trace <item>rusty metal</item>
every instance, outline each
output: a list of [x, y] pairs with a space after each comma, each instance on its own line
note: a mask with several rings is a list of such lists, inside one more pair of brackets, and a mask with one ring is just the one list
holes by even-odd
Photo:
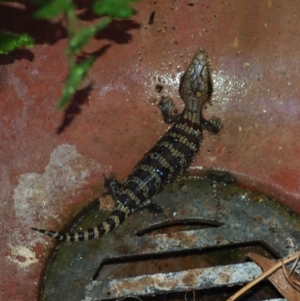
[[102, 281], [94, 281], [87, 287], [86, 294], [86, 298], [90, 298], [90, 300], [97, 300], [101, 296], [106, 296], [105, 299], [126, 298], [124, 297], [134, 295], [138, 296], [153, 295], [174, 292], [180, 292], [195, 289], [206, 289], [214, 287], [221, 287], [225, 285], [240, 285], [250, 281], [257, 277], [261, 274], [261, 270], [255, 263], [245, 263], [239, 264], [198, 269], [193, 269], [180, 272], [162, 273], [132, 277], [128, 277], [125, 279], [113, 279]]
[[[155, 202], [164, 208], [164, 214], [155, 216], [145, 210], [132, 216], [124, 225], [99, 240], [77, 243], [66, 243], [60, 248], [49, 267], [44, 286], [43, 299], [48, 301], [65, 300], [95, 300], [123, 298], [127, 296], [141, 296], [183, 291], [190, 289], [200, 289], [246, 283], [261, 273], [260, 268], [253, 263], [235, 263], [225, 266], [197, 269], [168, 273], [161, 273], [101, 281], [94, 279], [101, 265], [108, 260], [112, 260], [140, 256], [151, 256], [161, 254], [173, 254], [186, 250], [202, 250], [235, 244], [241, 244], [253, 242], [259, 242], [279, 257], [287, 256], [298, 250], [300, 245], [300, 219], [287, 208], [268, 198], [245, 190], [233, 185], [224, 186], [220, 188], [217, 197], [210, 181], [200, 178], [179, 181], [155, 198]], [[210, 228], [149, 235], [141, 235], [146, 231], [173, 222], [189, 221], [214, 225]], [[83, 222], [80, 226], [84, 228], [102, 220], [104, 216], [94, 217], [100, 211], [93, 211]]]

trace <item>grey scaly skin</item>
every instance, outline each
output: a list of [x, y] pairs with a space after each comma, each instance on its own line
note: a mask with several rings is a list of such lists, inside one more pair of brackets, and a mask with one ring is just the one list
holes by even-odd
[[160, 107], [164, 116], [165, 121], [169, 123], [176, 122], [161, 138], [150, 151], [146, 153], [123, 183], [119, 183], [112, 173], [109, 178], [105, 178], [105, 185], [110, 191], [115, 202], [115, 208], [109, 217], [100, 224], [89, 229], [74, 233], [63, 233], [33, 228], [31, 229], [62, 241], [84, 241], [100, 237], [114, 229], [126, 220], [131, 214], [140, 209], [147, 208], [151, 211], [157, 213], [162, 212], [161, 208], [150, 200], [158, 193], [162, 191], [164, 187], [172, 183], [181, 176], [194, 160], [199, 150], [200, 144], [202, 140], [202, 129], [203, 127], [213, 133], [217, 133], [221, 127], [220, 120], [214, 117], [208, 121], [202, 117], [202, 109], [204, 104], [208, 102], [212, 92], [211, 72], [208, 55], [205, 50], [199, 50], [188, 67], [182, 79], [179, 91], [181, 97], [185, 103], [185, 109], [181, 114], [173, 115], [173, 107], [171, 99], [160, 103]]

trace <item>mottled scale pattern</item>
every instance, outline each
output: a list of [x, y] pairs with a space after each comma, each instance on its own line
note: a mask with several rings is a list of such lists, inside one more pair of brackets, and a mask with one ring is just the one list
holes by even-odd
[[179, 90], [180, 95], [185, 103], [185, 108], [182, 114], [173, 114], [174, 109], [171, 100], [165, 98], [161, 103], [160, 106], [166, 122], [175, 122], [173, 126], [163, 135], [153, 148], [149, 150], [139, 162], [130, 174], [122, 184], [117, 181], [113, 175], [105, 179], [106, 186], [110, 189], [116, 205], [114, 210], [110, 216], [100, 224], [89, 229], [74, 233], [62, 233], [33, 228], [32, 229], [49, 236], [54, 237], [61, 241], [83, 241], [98, 238], [111, 231], [122, 223], [134, 212], [147, 207], [151, 211], [159, 212], [161, 209], [158, 205], [154, 204], [151, 200], [156, 194], [162, 191], [164, 187], [172, 183], [181, 176], [184, 171], [188, 168], [195, 158], [198, 153], [200, 144], [202, 139], [202, 128], [204, 127], [212, 132], [216, 133], [221, 127], [219, 120], [215, 117], [208, 121], [202, 117], [202, 107], [209, 99], [212, 92], [211, 72], [207, 53], [203, 50], [199, 50], [194, 57], [183, 76]]

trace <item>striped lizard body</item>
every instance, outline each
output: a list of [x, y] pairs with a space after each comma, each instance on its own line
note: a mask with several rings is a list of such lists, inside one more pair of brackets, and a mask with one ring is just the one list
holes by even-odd
[[89, 229], [74, 233], [63, 233], [32, 228], [34, 230], [52, 237], [54, 237], [61, 241], [83, 241], [98, 238], [111, 231], [127, 219], [131, 214], [140, 209], [147, 208], [151, 211], [157, 213], [162, 212], [161, 208], [150, 200], [166, 186], [174, 182], [190, 165], [197, 155], [202, 139], [202, 127], [216, 134], [221, 127], [220, 120], [214, 117], [208, 121], [203, 118], [202, 113], [202, 108], [205, 103], [208, 102], [212, 92], [211, 71], [207, 53], [203, 50], [199, 50], [188, 67], [182, 79], [179, 91], [181, 97], [185, 103], [185, 110], [180, 114], [174, 115], [172, 101], [168, 99], [164, 99], [160, 104], [160, 107], [167, 123], [176, 122], [161, 138], [150, 151], [148, 151], [122, 184], [117, 181], [112, 173], [108, 179], [104, 175], [105, 181], [105, 185], [110, 191], [115, 202], [115, 208], [109, 217], [100, 224]]

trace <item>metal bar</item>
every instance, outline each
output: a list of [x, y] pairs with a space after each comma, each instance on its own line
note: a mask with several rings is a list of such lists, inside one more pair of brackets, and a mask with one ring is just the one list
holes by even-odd
[[146, 275], [101, 281], [94, 281], [86, 287], [85, 300], [104, 300], [122, 298], [130, 296], [139, 296], [156, 295], [171, 292], [183, 292], [192, 289], [196, 290], [233, 285], [240, 285], [247, 283], [260, 275], [262, 271], [255, 263], [250, 262], [246, 263], [221, 266], [207, 268], [193, 269], [179, 272], [159, 273], [150, 275]]

